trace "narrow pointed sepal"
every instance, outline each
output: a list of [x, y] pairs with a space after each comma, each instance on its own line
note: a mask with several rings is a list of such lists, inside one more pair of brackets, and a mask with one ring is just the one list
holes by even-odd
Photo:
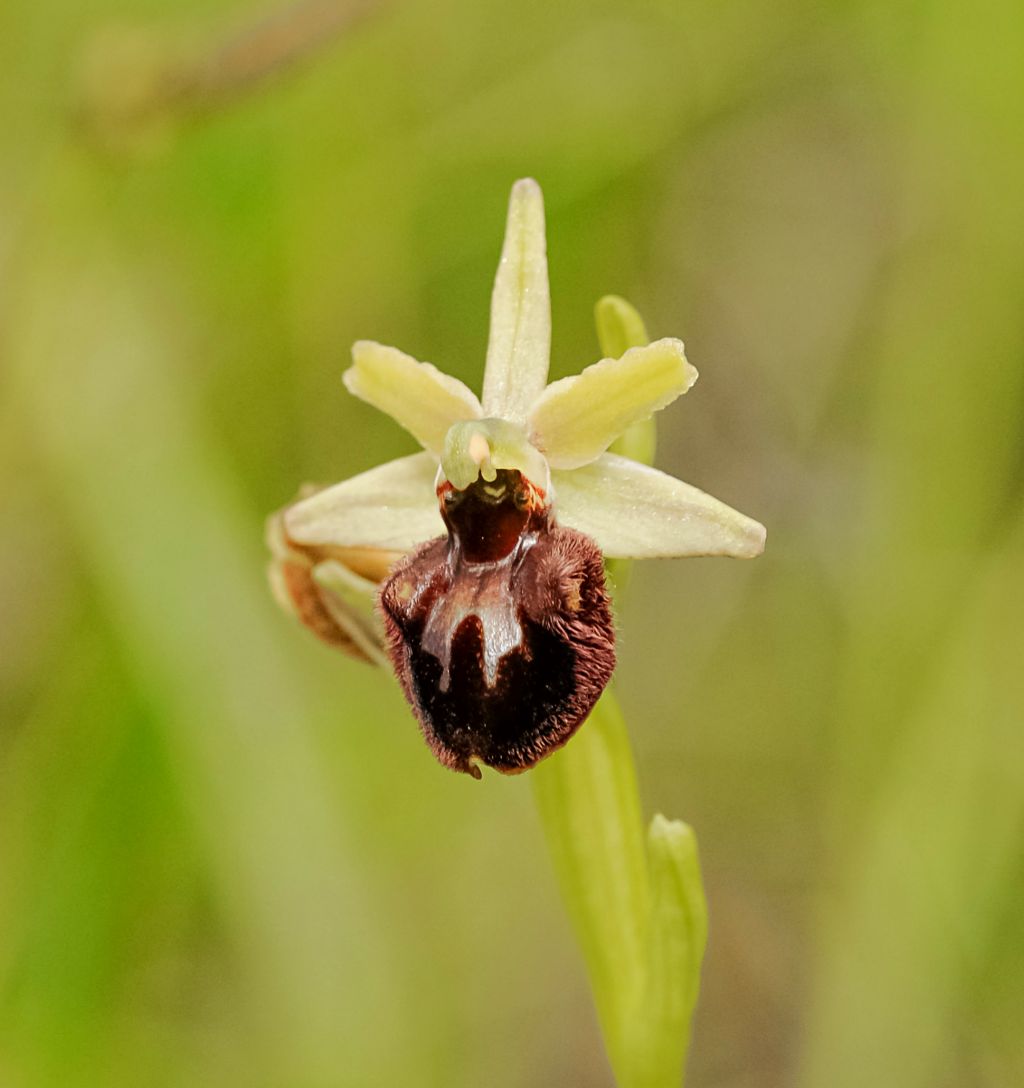
[[614, 454], [603, 454], [592, 463], [573, 471], [552, 471], [552, 477], [558, 522], [590, 535], [599, 545], [606, 558], [662, 558], [708, 556], [755, 557], [763, 551], [766, 532], [764, 526], [696, 488], [662, 472]]
[[549, 366], [551, 325], [543, 198], [539, 185], [531, 178], [515, 182], [510, 199], [504, 244], [492, 295], [490, 330], [482, 397], [484, 415], [522, 424], [532, 403], [545, 387]]
[[444, 536], [446, 531], [439, 512], [434, 487], [439, 462], [431, 453], [423, 452], [389, 462], [319, 492], [287, 509], [283, 520], [288, 538], [302, 545], [354, 548], [371, 547], [405, 552], [432, 538]]
[[437, 454], [441, 452], [447, 430], [456, 422], [481, 417], [481, 407], [476, 395], [459, 380], [443, 373], [431, 364], [421, 362], [395, 348], [364, 340], [355, 343], [352, 350], [353, 364], [343, 375], [344, 384], [350, 392], [392, 417], [427, 449]]
[[646, 419], [688, 390], [697, 378], [697, 372], [686, 359], [682, 341], [668, 338], [630, 349], [617, 359], [607, 358], [585, 369], [581, 374], [551, 383], [529, 411], [528, 428], [531, 441], [545, 454], [552, 468], [572, 469], [588, 464], [600, 455], [631, 425]]

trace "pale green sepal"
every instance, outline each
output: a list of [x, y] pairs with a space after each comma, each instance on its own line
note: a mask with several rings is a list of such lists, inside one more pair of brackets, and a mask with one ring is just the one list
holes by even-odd
[[531, 404], [546, 386], [549, 365], [551, 325], [543, 198], [539, 185], [531, 178], [516, 181], [511, 193], [503, 248], [492, 294], [490, 328], [482, 397], [484, 415], [524, 423]]
[[456, 421], [479, 418], [483, 412], [476, 395], [459, 380], [443, 373], [431, 364], [421, 362], [395, 348], [364, 340], [352, 345], [353, 365], [342, 375], [345, 386], [353, 394], [389, 415], [416, 438], [427, 449], [439, 455], [449, 427]]
[[594, 462], [574, 471], [552, 472], [559, 522], [593, 537], [606, 556], [616, 558], [665, 558], [721, 555], [749, 559], [763, 552], [766, 530], [759, 523], [696, 488], [662, 472], [613, 454], [604, 454]]
[[331, 559], [316, 564], [312, 571], [313, 580], [325, 591], [321, 596], [321, 600], [336, 623], [345, 631], [372, 662], [386, 667], [389, 663], [383, 650], [384, 636], [383, 626], [375, 608], [378, 590], [377, 584], [361, 577], [336, 560]]
[[535, 402], [529, 413], [528, 430], [531, 440], [545, 455], [553, 468], [572, 469], [588, 464], [604, 452], [613, 441], [634, 423], [646, 419], [688, 390], [697, 378], [697, 371], [686, 360], [682, 341], [669, 338], [627, 350], [619, 359], [607, 358], [585, 369], [581, 374], [552, 383]]
[[288, 536], [300, 544], [379, 548], [407, 552], [423, 541], [445, 535], [446, 530], [439, 513], [435, 490], [438, 459], [426, 451], [389, 462], [323, 490], [289, 508], [285, 514], [285, 528]]
[[458, 490], [463, 490], [482, 476], [485, 481], [494, 481], [497, 469], [516, 469], [546, 495], [550, 488], [550, 476], [546, 460], [528, 441], [521, 428], [502, 419], [484, 419], [452, 425], [446, 437], [441, 460], [441, 469], [446, 479]]
[[655, 815], [648, 832], [648, 859], [651, 896], [646, 952], [647, 962], [642, 1016], [636, 1018], [637, 1030], [630, 1047], [636, 1084], [647, 1085], [680, 1085], [689, 1041], [691, 1018], [699, 990], [701, 967], [707, 939], [707, 908], [702, 882], [695, 837], [691, 828], [682, 822]]

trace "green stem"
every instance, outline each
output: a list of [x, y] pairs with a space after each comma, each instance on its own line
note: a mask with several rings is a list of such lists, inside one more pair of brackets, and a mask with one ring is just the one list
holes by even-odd
[[[707, 932], [707, 915], [694, 834], [687, 825], [656, 815], [645, 837], [635, 767], [628, 733], [614, 694], [608, 689], [572, 742], [532, 772], [538, 808], [567, 912], [581, 947], [608, 1054], [619, 1088], [680, 1088]], [[598, 303], [596, 315], [604, 355], [617, 358], [629, 347], [648, 340], [638, 313], [623, 300], [610, 297]], [[640, 423], [617, 443], [617, 451], [649, 462], [654, 452], [653, 424]], [[629, 567], [618, 562], [609, 572], [621, 592]]]
[[536, 800], [564, 902], [582, 951], [609, 1058], [620, 1088], [677, 1088], [681, 1083], [706, 936], [707, 917], [694, 834], [686, 824], [655, 815], [645, 839], [635, 769], [626, 726], [612, 691], [605, 693], [576, 738], [532, 772]]
[[539, 765], [532, 774], [537, 804], [567, 912], [582, 949], [611, 1063], [621, 1084], [625, 1084], [631, 1014], [643, 991], [650, 893], [639, 796], [628, 732], [612, 691], [605, 694], [570, 745]]

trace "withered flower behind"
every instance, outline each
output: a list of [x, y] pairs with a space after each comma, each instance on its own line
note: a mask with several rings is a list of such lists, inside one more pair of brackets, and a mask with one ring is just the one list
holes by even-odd
[[[594, 364], [580, 374], [547, 385], [550, 315], [542, 196], [536, 183], [526, 178], [513, 187], [502, 256], [494, 288], [482, 403], [463, 383], [393, 348], [360, 340], [344, 379], [348, 390], [391, 415], [424, 445], [424, 452], [392, 461], [306, 498], [284, 511], [273, 535], [276, 577], [285, 604], [327, 641], [374, 658], [381, 639], [431, 748], [443, 765], [480, 777], [479, 761], [507, 774], [524, 770], [566, 742], [584, 720], [611, 676], [615, 661], [613, 624], [601, 559], [721, 555], [752, 557], [763, 551], [764, 527], [688, 484], [606, 450], [620, 434], [690, 389], [697, 376], [677, 339], [663, 339]], [[379, 594], [380, 635], [351, 605], [352, 592], [374, 588], [346, 562], [368, 548], [370, 555], [400, 554]]]
[[[321, 641], [360, 661], [376, 664], [383, 662], [382, 633], [371, 608], [378, 588], [402, 553], [379, 549], [324, 546], [304, 546], [288, 539], [285, 530], [283, 512], [279, 511], [269, 517], [266, 524], [266, 541], [271, 554], [267, 575], [274, 597], [282, 608], [293, 615]], [[315, 493], [316, 489], [308, 486], [302, 489], [302, 498]]]

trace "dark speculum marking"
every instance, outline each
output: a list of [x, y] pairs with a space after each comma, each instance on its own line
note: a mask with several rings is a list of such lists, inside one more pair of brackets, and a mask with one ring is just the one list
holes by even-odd
[[566, 742], [586, 717], [609, 680], [615, 664], [614, 631], [600, 551], [589, 536], [555, 525], [544, 497], [517, 472], [504, 469], [492, 484], [481, 480], [460, 492], [444, 484], [438, 493], [449, 536], [429, 542], [400, 561], [381, 590], [380, 605], [387, 629], [389, 653], [404, 691], [437, 758], [448, 767], [480, 777], [477, 760], [507, 774], [523, 771]]

